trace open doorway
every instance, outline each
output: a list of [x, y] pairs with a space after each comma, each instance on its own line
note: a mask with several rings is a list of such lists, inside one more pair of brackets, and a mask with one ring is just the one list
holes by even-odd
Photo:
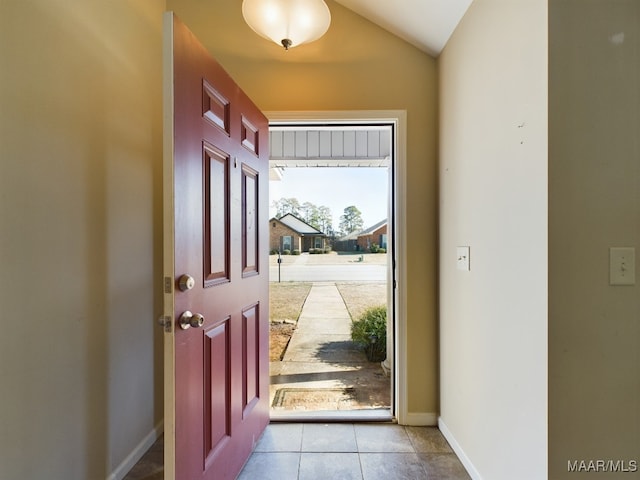
[[[397, 316], [402, 307], [398, 304], [396, 243], [398, 173], [397, 168], [398, 122], [380, 118], [356, 120], [273, 120], [274, 116], [268, 114], [271, 121], [270, 188], [274, 191], [270, 198], [272, 205], [270, 224], [271, 238], [270, 278], [275, 300], [292, 308], [275, 322], [275, 329], [294, 333], [282, 356], [271, 363], [271, 419], [316, 418], [387, 420], [397, 417], [396, 409], [399, 396], [396, 371]], [[361, 325], [382, 313], [387, 316], [383, 334], [367, 332], [371, 345], [357, 344], [357, 332], [351, 329], [352, 320]], [[309, 173], [312, 180], [300, 196], [284, 194], [274, 185], [292, 178], [300, 183], [309, 182]], [[315, 189], [324, 191], [327, 202], [305, 195]], [[365, 353], [375, 353], [383, 358], [366, 358]], [[293, 292], [290, 299], [281, 296], [283, 291]], [[357, 218], [354, 224], [348, 224], [354, 213]], [[371, 200], [371, 190], [378, 199]]]

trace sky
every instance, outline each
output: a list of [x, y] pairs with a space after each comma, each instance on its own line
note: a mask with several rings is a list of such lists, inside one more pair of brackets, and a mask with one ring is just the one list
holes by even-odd
[[[282, 198], [297, 198], [300, 204], [309, 202], [319, 207], [324, 206], [330, 208], [333, 216], [333, 229], [338, 230], [340, 218], [346, 207], [354, 205], [361, 211], [365, 229], [387, 218], [388, 198], [388, 180], [389, 168], [353, 168], [343, 167], [337, 168], [325, 167], [315, 168], [289, 168], [284, 170], [282, 181], [269, 181], [269, 199], [270, 207], [275, 200]], [[269, 212], [271, 218], [275, 215], [275, 209], [271, 207]]]

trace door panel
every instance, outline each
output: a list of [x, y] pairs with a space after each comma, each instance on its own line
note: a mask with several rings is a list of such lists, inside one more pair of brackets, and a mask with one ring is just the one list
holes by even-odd
[[[166, 342], [165, 355], [172, 355], [173, 370], [165, 373], [166, 398], [175, 402], [165, 405], [168, 466], [175, 462], [175, 471], [165, 471], [166, 477], [184, 480], [233, 479], [239, 472], [268, 421], [268, 257], [263, 252], [267, 247], [268, 199], [267, 195], [268, 151], [268, 123], [264, 116], [181, 22], [169, 13], [165, 24], [172, 34], [173, 126], [168, 134], [173, 136], [172, 161], [169, 169], [165, 161], [165, 175], [172, 175], [171, 198], [164, 201], [173, 208], [172, 229], [166, 229], [165, 240], [173, 246], [173, 263], [165, 262], [166, 276], [174, 287], [164, 313], [173, 316], [172, 342]], [[188, 311], [205, 317], [200, 326], [196, 316], [181, 328], [179, 319]], [[191, 289], [180, 289], [181, 275], [190, 275], [195, 281]]]
[[205, 191], [204, 195], [205, 221], [204, 257], [205, 263], [205, 286], [209, 287], [217, 283], [229, 281], [230, 248], [229, 235], [230, 231], [229, 224], [229, 155], [204, 142], [203, 149]]
[[211, 463], [213, 457], [231, 435], [230, 414], [231, 389], [229, 380], [230, 362], [230, 338], [229, 317], [219, 324], [204, 332], [204, 376], [205, 380], [204, 397], [204, 442], [205, 464]]
[[260, 375], [260, 341], [259, 337], [260, 325], [259, 305], [257, 304], [248, 308], [243, 311], [243, 343], [244, 355], [243, 384], [243, 417], [248, 416], [256, 404], [260, 399], [261, 382]]
[[259, 182], [259, 173], [246, 165], [242, 166], [242, 248], [243, 262], [242, 267], [243, 276], [258, 274], [259, 246], [258, 206], [259, 196], [258, 188]]
[[206, 79], [203, 79], [203, 117], [220, 128], [229, 135], [230, 133], [229, 125], [230, 113], [230, 108], [229, 101], [224, 97], [212, 86], [208, 83]]

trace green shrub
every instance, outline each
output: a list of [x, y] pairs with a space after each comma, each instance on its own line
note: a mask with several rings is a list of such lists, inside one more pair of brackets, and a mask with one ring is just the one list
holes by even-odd
[[387, 313], [387, 308], [383, 305], [368, 308], [357, 320], [352, 322], [351, 329], [351, 338], [359, 347], [363, 349], [369, 361], [383, 361], [386, 357], [386, 335], [387, 329], [386, 325]]
[[300, 250], [296, 249], [292, 251], [292, 255], [299, 255], [301, 254]]
[[291, 253], [291, 251], [287, 249], [286, 249], [282, 251], [282, 255], [290, 255]]
[[279, 249], [273, 249], [271, 250], [270, 251], [270, 255], [277, 255], [279, 251], [277, 250]]
[[373, 243], [369, 248], [370, 253], [386, 253], [386, 249], [381, 247], [377, 244]]

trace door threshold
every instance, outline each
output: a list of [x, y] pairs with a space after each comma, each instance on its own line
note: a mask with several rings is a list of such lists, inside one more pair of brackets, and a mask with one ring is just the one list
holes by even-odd
[[316, 422], [391, 422], [395, 424], [396, 420], [389, 409], [369, 409], [365, 410], [346, 410], [340, 411], [336, 410], [314, 411], [296, 412], [270, 411], [270, 423], [285, 422], [295, 423]]

